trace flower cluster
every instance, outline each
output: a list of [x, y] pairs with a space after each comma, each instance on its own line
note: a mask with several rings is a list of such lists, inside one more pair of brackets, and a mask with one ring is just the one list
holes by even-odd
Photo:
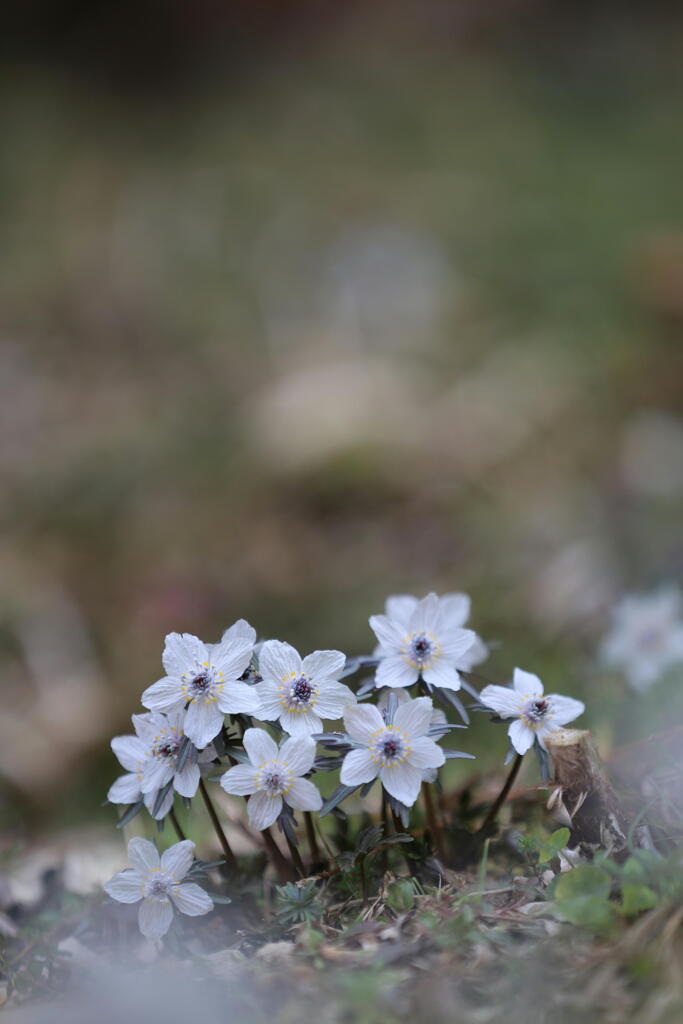
[[[219, 782], [225, 793], [246, 798], [250, 827], [262, 832], [277, 824], [291, 845], [297, 843], [295, 812], [330, 812], [358, 788], [363, 796], [378, 778], [391, 811], [405, 823], [423, 785], [433, 783], [447, 758], [474, 756], [441, 746], [441, 741], [462, 724], [450, 724], [444, 711], [434, 706], [434, 698], [469, 720], [457, 693], [461, 688], [503, 718], [513, 718], [508, 735], [520, 755], [534, 745], [541, 749], [549, 732], [570, 721], [584, 710], [581, 702], [555, 695], [544, 696], [539, 678], [516, 668], [512, 689], [488, 684], [479, 696], [467, 677], [489, 652], [480, 637], [465, 625], [470, 613], [469, 597], [458, 592], [439, 596], [432, 593], [421, 599], [404, 594], [388, 598], [384, 613], [369, 618], [378, 643], [372, 656], [350, 659], [338, 650], [317, 650], [303, 657], [289, 644], [273, 639], [258, 644], [256, 630], [244, 620], [237, 620], [214, 645], [189, 634], [169, 633], [162, 658], [165, 675], [144, 690], [141, 700], [146, 711], [132, 716], [134, 735], [114, 737], [111, 746], [125, 771], [110, 787], [108, 801], [129, 806], [118, 824], [125, 824], [144, 806], [161, 826], [167, 815], [179, 830], [173, 809], [176, 794], [188, 804], [200, 788], [216, 825], [220, 827], [203, 780]], [[158, 940], [171, 925], [174, 908], [194, 916], [212, 910], [213, 902], [196, 884], [182, 881], [193, 866], [193, 843], [183, 840], [159, 856], [154, 845], [140, 838], [129, 842], [130, 868], [114, 877], [104, 888], [115, 901], [139, 904], [139, 927], [144, 935]], [[325, 803], [311, 775], [339, 768], [339, 788]], [[325, 731], [325, 722], [343, 720], [343, 732]], [[341, 680], [361, 675], [355, 690]], [[318, 745], [336, 756], [317, 754]]]

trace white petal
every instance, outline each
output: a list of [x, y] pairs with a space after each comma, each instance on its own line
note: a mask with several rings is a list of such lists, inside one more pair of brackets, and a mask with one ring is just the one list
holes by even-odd
[[425, 734], [429, 728], [433, 711], [432, 700], [424, 696], [399, 705], [394, 717], [394, 725], [401, 731], [407, 734], [409, 738]]
[[129, 840], [128, 847], [128, 858], [130, 865], [144, 875], [159, 867], [160, 863], [159, 853], [153, 843], [139, 837], [134, 837]]
[[163, 714], [159, 712], [146, 712], [142, 714], [132, 715], [132, 720], [135, 731], [137, 735], [146, 745], [150, 745], [161, 731], [167, 728], [170, 720]]
[[301, 673], [302, 667], [301, 659], [298, 653], [290, 644], [275, 640], [269, 640], [264, 643], [259, 654], [259, 671], [262, 677], [279, 682], [286, 678], [295, 676]]
[[442, 619], [440, 601], [436, 594], [432, 592], [419, 601], [410, 619], [409, 626], [409, 632], [425, 631], [434, 633], [440, 636]]
[[369, 618], [369, 623], [383, 649], [388, 651], [394, 653], [402, 646], [404, 638], [404, 631], [394, 622], [385, 615], [374, 615]]
[[276, 820], [282, 809], [282, 798], [278, 796], [271, 796], [261, 790], [250, 797], [247, 806], [249, 822], [255, 829], [262, 830], [271, 826]]
[[145, 762], [142, 773], [141, 789], [144, 794], [161, 789], [173, 778], [174, 772], [174, 764], [166, 759], [157, 757], [151, 757]]
[[197, 670], [208, 661], [208, 652], [205, 644], [194, 635], [186, 634], [171, 633], [166, 636], [162, 662], [165, 670], [169, 676], [173, 676], [179, 679], [186, 673], [196, 674]]
[[257, 786], [256, 784], [257, 772], [253, 766], [240, 764], [230, 768], [220, 777], [220, 785], [226, 792], [234, 795], [243, 796], [250, 795], [256, 792]]
[[301, 737], [290, 737], [281, 746], [278, 756], [278, 761], [282, 764], [286, 764], [289, 770], [296, 776], [305, 775], [312, 767], [316, 750], [316, 744], [309, 736]]
[[161, 869], [169, 872], [175, 877], [176, 881], [180, 881], [187, 873], [191, 868], [194, 858], [195, 843], [190, 840], [183, 840], [168, 848], [161, 856]]
[[330, 719], [337, 719], [341, 717], [346, 706], [356, 703], [356, 695], [347, 687], [338, 683], [322, 684], [315, 702], [315, 711], [321, 718]]
[[172, 710], [183, 705], [185, 699], [181, 691], [181, 684], [176, 678], [164, 677], [153, 684], [144, 691], [141, 698], [141, 703], [146, 707], [156, 711]]
[[503, 717], [517, 716], [522, 712], [523, 702], [516, 690], [506, 687], [494, 685], [488, 685], [480, 693], [480, 702]]
[[334, 650], [314, 651], [303, 659], [302, 666], [303, 672], [315, 680], [319, 680], [327, 678], [336, 679], [342, 671], [346, 662], [346, 656], [341, 652]]
[[412, 806], [419, 794], [422, 780], [422, 774], [420, 770], [412, 766], [405, 760], [404, 762], [391, 766], [386, 766], [381, 769], [380, 776], [383, 785], [387, 792], [408, 807]]
[[474, 645], [477, 638], [474, 631], [467, 629], [454, 629], [450, 631], [445, 631], [440, 634], [439, 639], [441, 644], [443, 657], [453, 662], [457, 665], [459, 661], [465, 658]]
[[445, 755], [443, 750], [432, 738], [425, 736], [421, 736], [411, 740], [410, 746], [411, 750], [407, 757], [407, 762], [419, 769], [430, 769], [439, 767], [445, 763]]
[[253, 713], [262, 721], [271, 721], [279, 718], [283, 708], [281, 700], [281, 692], [274, 682], [264, 681], [256, 684], [253, 688], [257, 695], [260, 703], [258, 709]]
[[251, 686], [246, 683], [232, 682], [223, 685], [223, 690], [219, 693], [217, 702], [222, 712], [233, 714], [243, 713], [248, 714], [255, 714], [260, 711], [261, 702], [255, 686]]
[[243, 744], [250, 761], [253, 766], [258, 767], [262, 764], [276, 759], [278, 756], [278, 749], [277, 745], [270, 735], [264, 729], [254, 728], [250, 728], [245, 731], [243, 739]]
[[210, 702], [201, 697], [192, 701], [188, 707], [184, 725], [185, 733], [199, 750], [206, 747], [218, 734], [221, 730], [224, 719], [223, 713], [216, 702]]
[[129, 774], [121, 775], [110, 788], [107, 794], [107, 799], [113, 804], [131, 804], [136, 802], [140, 799], [141, 795], [140, 785], [137, 774]]
[[256, 631], [245, 619], [239, 619], [228, 628], [223, 634], [221, 640], [222, 643], [236, 639], [246, 640], [253, 646], [256, 641]]
[[365, 744], [369, 742], [372, 734], [379, 729], [383, 729], [385, 722], [376, 706], [369, 704], [348, 705], [344, 712], [344, 722], [345, 730], [352, 739]]
[[120, 763], [127, 771], [134, 772], [138, 772], [148, 756], [148, 747], [136, 736], [118, 736], [111, 739], [111, 747]]
[[318, 811], [322, 806], [322, 797], [317, 787], [307, 779], [296, 778], [284, 797], [285, 800], [292, 808], [307, 811]]
[[283, 710], [280, 719], [280, 723], [283, 729], [292, 736], [297, 737], [309, 736], [323, 731], [322, 721], [316, 713], [308, 709], [300, 711], [295, 711]]
[[141, 933], [146, 937], [152, 939], [160, 939], [168, 930], [173, 920], [173, 909], [170, 900], [163, 901], [148, 899], [144, 899], [140, 906], [138, 914], [138, 923]]
[[406, 630], [411, 617], [418, 603], [418, 599], [410, 595], [393, 595], [388, 597], [385, 603], [386, 616], [397, 623]]
[[513, 675], [513, 683], [515, 690], [525, 696], [532, 696], [534, 697], [543, 695], [543, 684], [537, 675], [525, 671], [519, 668], [515, 668]]
[[226, 680], [237, 680], [249, 665], [253, 651], [253, 644], [244, 638], [236, 638], [213, 646], [210, 656], [210, 662], [215, 671], [222, 673]]
[[189, 916], [201, 916], [213, 910], [214, 906], [213, 902], [206, 892], [196, 883], [186, 883], [172, 887], [170, 895], [178, 910]]
[[422, 674], [424, 680], [431, 686], [458, 691], [461, 687], [461, 679], [455, 667], [449, 662], [439, 658], [429, 669], [423, 669]]
[[471, 671], [473, 667], [484, 661], [489, 655], [489, 649], [479, 636], [475, 633], [475, 640], [471, 647], [467, 650], [465, 654], [460, 656], [457, 661], [457, 666], [463, 671]]
[[471, 603], [470, 598], [467, 594], [460, 592], [454, 592], [442, 596], [440, 600], [441, 605], [442, 619], [447, 629], [463, 627], [470, 615]]
[[157, 821], [163, 819], [169, 812], [173, 804], [173, 789], [170, 789], [155, 812], [154, 810], [159, 792], [154, 791], [144, 796], [145, 806], [152, 817]]
[[379, 689], [384, 686], [402, 688], [411, 686], [416, 682], [419, 676], [419, 670], [406, 664], [402, 656], [398, 654], [389, 654], [381, 660], [376, 670], [375, 679], [375, 684]]
[[508, 733], [511, 743], [518, 754], [524, 754], [530, 749], [534, 742], [535, 736], [535, 732], [521, 720], [517, 719], [509, 726]]
[[572, 721], [584, 713], [585, 709], [585, 705], [581, 701], [560, 695], [552, 694], [547, 697], [549, 703], [552, 715], [553, 725], [564, 725]]
[[176, 772], [174, 779], [174, 788], [177, 793], [187, 798], [193, 797], [196, 793], [199, 785], [200, 777], [200, 769], [198, 764], [193, 762], [188, 758], [183, 768], [180, 772]]
[[[164, 715], [165, 720], [165, 729], [171, 732], [182, 736], [184, 733], [184, 724], [186, 713], [185, 708], [180, 708], [169, 712]], [[161, 714], [153, 717], [162, 718]]]
[[360, 749], [349, 752], [344, 758], [340, 774], [340, 781], [342, 785], [354, 786], [371, 781], [378, 775], [379, 765], [373, 760], [369, 751]]
[[135, 870], [127, 870], [114, 875], [103, 887], [105, 892], [112, 898], [118, 902], [129, 904], [137, 902], [142, 898], [144, 890], [144, 879], [142, 874]]

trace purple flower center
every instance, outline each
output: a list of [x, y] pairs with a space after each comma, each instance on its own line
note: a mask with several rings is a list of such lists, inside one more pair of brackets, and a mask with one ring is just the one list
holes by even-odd
[[527, 717], [531, 720], [537, 722], [542, 720], [547, 714], [549, 710], [549, 703], [545, 697], [531, 702], [527, 710]]
[[411, 650], [417, 662], [423, 662], [429, 658], [433, 650], [433, 645], [431, 641], [424, 632], [413, 635], [411, 642]]
[[386, 738], [383, 743], [383, 752], [386, 758], [395, 758], [401, 749], [401, 744], [397, 739], [391, 738]]
[[280, 793], [285, 787], [285, 781], [280, 773], [276, 771], [265, 773], [262, 782], [263, 788], [273, 793]]
[[190, 684], [190, 689], [193, 695], [200, 695], [205, 694], [209, 691], [211, 684], [211, 680], [206, 672], [203, 672], [194, 677], [194, 678]]
[[291, 688], [290, 695], [292, 699], [302, 703], [308, 703], [314, 691], [314, 688], [310, 681], [309, 677], [301, 676], [294, 683]]
[[166, 739], [154, 748], [153, 753], [156, 757], [167, 759], [172, 759], [176, 758], [182, 741], [181, 737]]
[[148, 887], [147, 896], [155, 898], [162, 898], [167, 897], [168, 893], [169, 883], [162, 879], [158, 879], [150, 883], [152, 884]]

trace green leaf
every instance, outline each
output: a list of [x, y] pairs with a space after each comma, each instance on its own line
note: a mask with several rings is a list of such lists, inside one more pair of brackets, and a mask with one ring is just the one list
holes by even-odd
[[657, 895], [652, 889], [645, 885], [632, 883], [625, 883], [622, 888], [622, 910], [627, 915], [634, 915], [646, 910], [650, 909], [656, 905], [658, 901]]
[[399, 913], [407, 912], [412, 909], [414, 902], [415, 890], [412, 882], [408, 879], [397, 879], [389, 884], [386, 891], [386, 903], [395, 911]]
[[601, 900], [607, 899], [610, 893], [612, 882], [610, 876], [602, 869], [588, 864], [578, 866], [562, 874], [554, 890], [555, 899], [559, 902], [567, 901], [583, 897], [589, 897]]
[[570, 830], [566, 827], [562, 827], [551, 834], [551, 836], [542, 843], [539, 853], [538, 863], [543, 864], [549, 862], [555, 856], [567, 845], [570, 837]]
[[603, 931], [611, 925], [615, 917], [615, 909], [607, 899], [594, 896], [579, 896], [557, 903], [557, 907], [563, 919], [570, 923], [596, 931]]

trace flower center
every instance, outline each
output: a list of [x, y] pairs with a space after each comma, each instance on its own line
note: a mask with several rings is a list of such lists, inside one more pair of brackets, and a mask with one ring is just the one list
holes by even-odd
[[293, 780], [293, 776], [287, 769], [286, 764], [275, 761], [261, 767], [256, 781], [258, 789], [265, 792], [271, 796], [278, 796], [288, 791], [291, 787]]
[[178, 755], [179, 749], [182, 743], [182, 737], [176, 735], [172, 735], [164, 738], [152, 748], [152, 753], [155, 757], [166, 760], [170, 760], [175, 759]]
[[406, 735], [399, 732], [394, 726], [389, 726], [376, 735], [370, 751], [375, 761], [383, 766], [402, 763], [410, 751], [410, 747]]
[[309, 702], [314, 691], [314, 687], [311, 683], [310, 678], [306, 676], [300, 676], [293, 684], [290, 691], [290, 698], [302, 704]]
[[422, 669], [431, 668], [433, 663], [439, 658], [441, 651], [438, 641], [430, 634], [424, 631], [419, 631], [408, 635], [400, 652], [405, 662], [412, 668]]
[[190, 683], [189, 689], [193, 696], [197, 696], [204, 695], [209, 692], [211, 685], [211, 679], [207, 672], [203, 671], [194, 677]]
[[550, 710], [550, 706], [548, 700], [544, 698], [540, 698], [529, 703], [526, 708], [525, 715], [528, 721], [532, 724], [537, 724], [544, 720]]
[[174, 881], [162, 873], [156, 873], [148, 882], [145, 888], [145, 898], [148, 898], [161, 901], [168, 899], [170, 889]]

